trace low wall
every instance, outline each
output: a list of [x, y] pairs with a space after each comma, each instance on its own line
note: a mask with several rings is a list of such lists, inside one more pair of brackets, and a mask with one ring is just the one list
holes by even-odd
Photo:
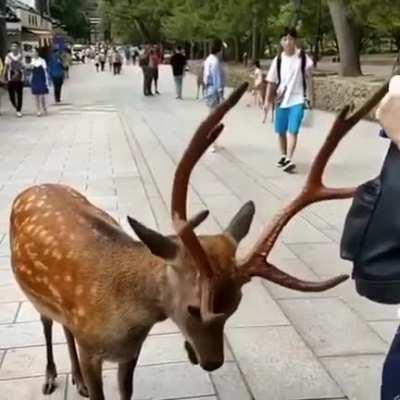
[[[315, 108], [327, 111], [336, 112], [340, 111], [344, 105], [354, 103], [355, 107], [359, 106], [383, 84], [384, 80], [371, 75], [354, 78], [344, 78], [337, 75], [323, 73], [316, 71], [313, 77], [314, 91], [314, 100]], [[227, 64], [225, 69], [226, 73], [226, 86], [236, 87], [244, 81], [249, 80], [249, 72], [243, 66]], [[198, 74], [201, 68], [201, 61], [192, 61], [189, 63], [191, 72]], [[374, 119], [374, 110], [369, 114], [369, 118]]]

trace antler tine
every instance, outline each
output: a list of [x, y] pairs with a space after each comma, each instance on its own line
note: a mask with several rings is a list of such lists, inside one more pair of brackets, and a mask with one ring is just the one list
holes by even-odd
[[171, 212], [174, 225], [176, 231], [202, 273], [211, 278], [213, 274], [206, 255], [198, 239], [190, 226], [186, 226], [187, 220], [187, 213], [186, 208], [188, 188], [191, 173], [194, 167], [212, 143], [215, 141], [222, 131], [224, 126], [219, 123], [227, 112], [236, 105], [247, 89], [249, 83], [244, 83], [229, 96], [227, 100], [217, 107], [203, 122], [196, 131], [189, 145], [185, 151], [177, 167], [175, 174], [173, 185], [171, 207]]
[[337, 285], [348, 277], [343, 275], [327, 281], [315, 283], [302, 281], [283, 272], [268, 262], [267, 258], [281, 232], [293, 216], [308, 205], [324, 200], [348, 198], [354, 196], [355, 188], [329, 188], [323, 185], [322, 180], [324, 172], [328, 162], [339, 143], [357, 122], [375, 107], [387, 92], [387, 82], [357, 111], [348, 117], [350, 107], [346, 106], [338, 115], [325, 141], [314, 160], [304, 188], [296, 198], [278, 213], [272, 221], [266, 227], [252, 250], [242, 264], [243, 272], [249, 276], [260, 276], [286, 287], [302, 291], [321, 291]]

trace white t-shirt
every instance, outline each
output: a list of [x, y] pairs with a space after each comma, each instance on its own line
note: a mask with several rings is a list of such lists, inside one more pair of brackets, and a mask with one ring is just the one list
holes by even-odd
[[[280, 70], [281, 74], [281, 81], [277, 91], [278, 95], [285, 92], [280, 108], [285, 108], [304, 103], [305, 95], [303, 88], [303, 81], [301, 69], [301, 63], [300, 50], [296, 50], [295, 54], [291, 56], [286, 55], [283, 51], [281, 54], [281, 66]], [[278, 57], [275, 57], [272, 63], [267, 76], [267, 81], [273, 83], [278, 83], [277, 61]], [[313, 66], [313, 61], [306, 55], [305, 75]]]

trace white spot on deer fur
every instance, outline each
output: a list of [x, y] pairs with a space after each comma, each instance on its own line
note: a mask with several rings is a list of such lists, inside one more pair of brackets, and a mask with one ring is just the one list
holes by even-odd
[[46, 203], [42, 200], [40, 200], [40, 201], [36, 203], [36, 206], [40, 208]]
[[84, 317], [83, 316], [85, 315], [85, 311], [83, 307], [79, 307], [77, 311], [78, 316]]
[[59, 280], [60, 282], [60, 278], [61, 279], [59, 275], [55, 275], [54, 277], [54, 281], [58, 282]]
[[76, 290], [75, 288], [75, 293], [78, 297], [79, 296], [83, 293], [84, 289], [83, 291], [83, 286], [81, 285], [77, 285]]
[[25, 229], [26, 232], [29, 233], [34, 229], [35, 225], [28, 225]]
[[75, 252], [73, 250], [69, 250], [66, 256], [67, 259], [73, 259], [75, 256]]
[[61, 216], [57, 216], [57, 222], [59, 223], [63, 223], [64, 222], [64, 218]]
[[48, 267], [40, 261], [39, 260], [35, 260], [34, 263], [35, 268], [39, 269], [37, 270], [48, 271]]
[[64, 281], [67, 282], [72, 282], [72, 278], [71, 275], [67, 275], [64, 277]]
[[63, 258], [61, 252], [56, 249], [55, 248], [52, 252], [52, 255], [55, 259], [60, 260]]
[[32, 275], [32, 271], [28, 269], [27, 268], [26, 273], [27, 275], [31, 276]]
[[24, 208], [24, 211], [27, 211], [31, 208], [32, 204], [33, 203], [27, 203]]
[[17, 209], [21, 202], [21, 198], [18, 198], [14, 203], [13, 209]]
[[69, 236], [70, 239], [73, 240], [75, 239], [75, 235], [71, 233]]
[[30, 202], [32, 202], [34, 199], [35, 201], [36, 195], [34, 194], [32, 195], [29, 197], [28, 197], [27, 201]]
[[48, 287], [50, 291], [56, 299], [60, 301], [61, 299], [61, 295], [59, 291], [52, 285], [50, 284]]
[[43, 216], [43, 217], [47, 218], [48, 217], [52, 214], [50, 211], [48, 211], [44, 213]]
[[44, 239], [44, 243], [48, 245], [52, 243], [54, 240], [54, 236], [48, 236]]
[[35, 222], [38, 218], [38, 217], [37, 213], [35, 216], [34, 214], [31, 218], [31, 222]]

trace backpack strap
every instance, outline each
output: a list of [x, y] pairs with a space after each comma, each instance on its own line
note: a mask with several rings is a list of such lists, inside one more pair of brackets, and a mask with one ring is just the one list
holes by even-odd
[[277, 71], [278, 81], [277, 86], [278, 88], [281, 82], [281, 67], [282, 61], [281, 52], [277, 57]]
[[307, 94], [307, 84], [305, 75], [306, 63], [306, 55], [303, 49], [300, 51], [301, 65], [302, 79], [304, 96], [305, 98]]

